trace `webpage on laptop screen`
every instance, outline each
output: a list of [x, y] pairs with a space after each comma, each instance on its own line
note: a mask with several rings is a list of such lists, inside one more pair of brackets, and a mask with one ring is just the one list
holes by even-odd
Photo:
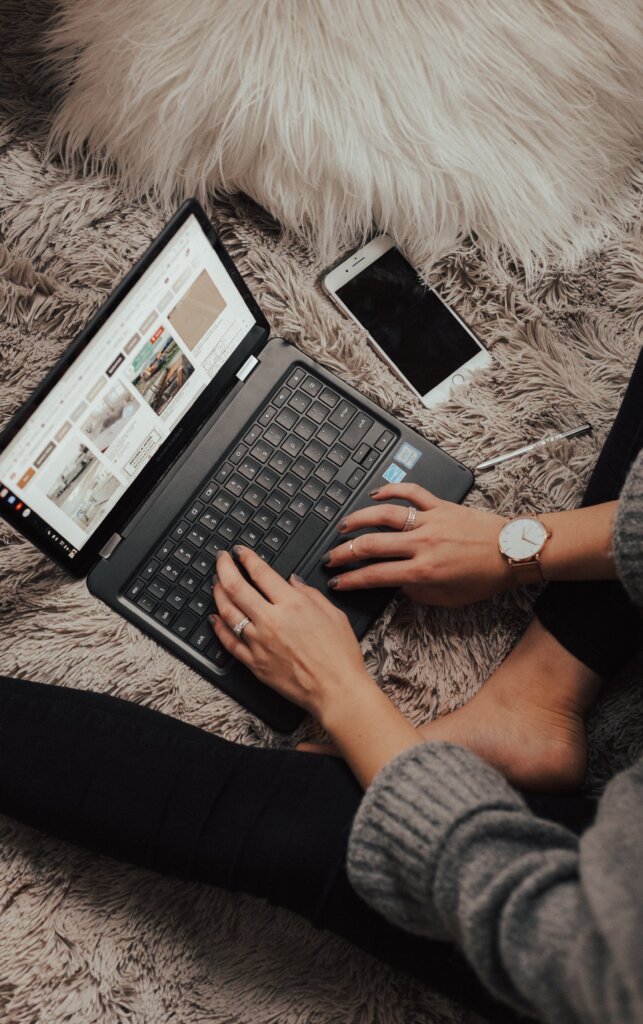
[[43, 401], [0, 456], [0, 501], [10, 502], [18, 515], [38, 515], [72, 558], [77, 553], [255, 323], [254, 318], [197, 221], [191, 215]]

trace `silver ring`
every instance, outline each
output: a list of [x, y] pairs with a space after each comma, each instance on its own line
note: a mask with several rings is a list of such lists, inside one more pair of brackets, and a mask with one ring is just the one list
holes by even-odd
[[245, 629], [250, 623], [251, 620], [247, 617], [244, 617], [238, 624], [233, 627], [233, 631], [237, 638], [242, 639], [243, 633]]
[[354, 543], [352, 539], [349, 543], [349, 548], [351, 555], [354, 560], [359, 561], [359, 557], [356, 554], [354, 550]]
[[412, 530], [414, 526], [417, 514], [417, 510], [415, 506], [410, 506], [408, 510], [407, 518], [405, 523], [402, 529], [402, 532], [406, 532]]

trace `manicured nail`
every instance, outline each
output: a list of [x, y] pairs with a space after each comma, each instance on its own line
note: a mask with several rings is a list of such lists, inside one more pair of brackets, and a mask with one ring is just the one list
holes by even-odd
[[335, 576], [328, 581], [328, 587], [333, 590], [337, 588], [339, 580], [339, 577]]
[[215, 563], [217, 562], [220, 557], [225, 553], [222, 549], [218, 549], [215, 553], [214, 557], [215, 559]]
[[378, 495], [380, 488], [375, 488], [369, 491], [369, 496], [374, 497]]
[[330, 564], [331, 558], [331, 552], [326, 552], [322, 557], [320, 561], [322, 566], [327, 566]]
[[345, 517], [339, 521], [337, 528], [339, 531], [343, 530], [347, 527], [348, 523], [348, 519], [349, 518]]
[[305, 581], [302, 577], [295, 573], [291, 573], [291, 579], [293, 579], [299, 584], [305, 585]]
[[208, 620], [213, 629], [218, 621], [219, 621], [219, 617], [215, 614], [214, 613], [208, 616]]
[[246, 550], [244, 546], [240, 545], [234, 545], [232, 549], [233, 552], [236, 557], [240, 557]]
[[212, 583], [212, 587], [214, 590], [214, 588], [218, 582], [218, 576], [216, 573], [213, 576]]

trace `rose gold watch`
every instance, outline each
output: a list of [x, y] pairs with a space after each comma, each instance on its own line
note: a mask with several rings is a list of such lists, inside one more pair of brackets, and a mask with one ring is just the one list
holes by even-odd
[[525, 516], [513, 519], [506, 523], [500, 531], [498, 541], [500, 553], [510, 566], [520, 566], [535, 565], [543, 582], [545, 579], [540, 562], [541, 555], [547, 541], [551, 537], [551, 533], [539, 519]]

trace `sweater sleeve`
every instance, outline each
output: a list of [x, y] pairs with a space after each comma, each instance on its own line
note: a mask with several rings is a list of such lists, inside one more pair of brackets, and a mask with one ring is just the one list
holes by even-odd
[[580, 840], [561, 826], [535, 817], [501, 775], [469, 751], [447, 743], [425, 743], [406, 751], [383, 768], [365, 794], [350, 835], [348, 867], [350, 881], [363, 898], [395, 924], [424, 936], [456, 941], [486, 987], [518, 1011], [563, 1024], [616, 1021], [620, 1024], [639, 1024], [643, 1017], [643, 956], [639, 937], [643, 932], [643, 887], [639, 866], [643, 827], [639, 808], [643, 805], [643, 766], [638, 765], [614, 779], [604, 794], [596, 824]]

